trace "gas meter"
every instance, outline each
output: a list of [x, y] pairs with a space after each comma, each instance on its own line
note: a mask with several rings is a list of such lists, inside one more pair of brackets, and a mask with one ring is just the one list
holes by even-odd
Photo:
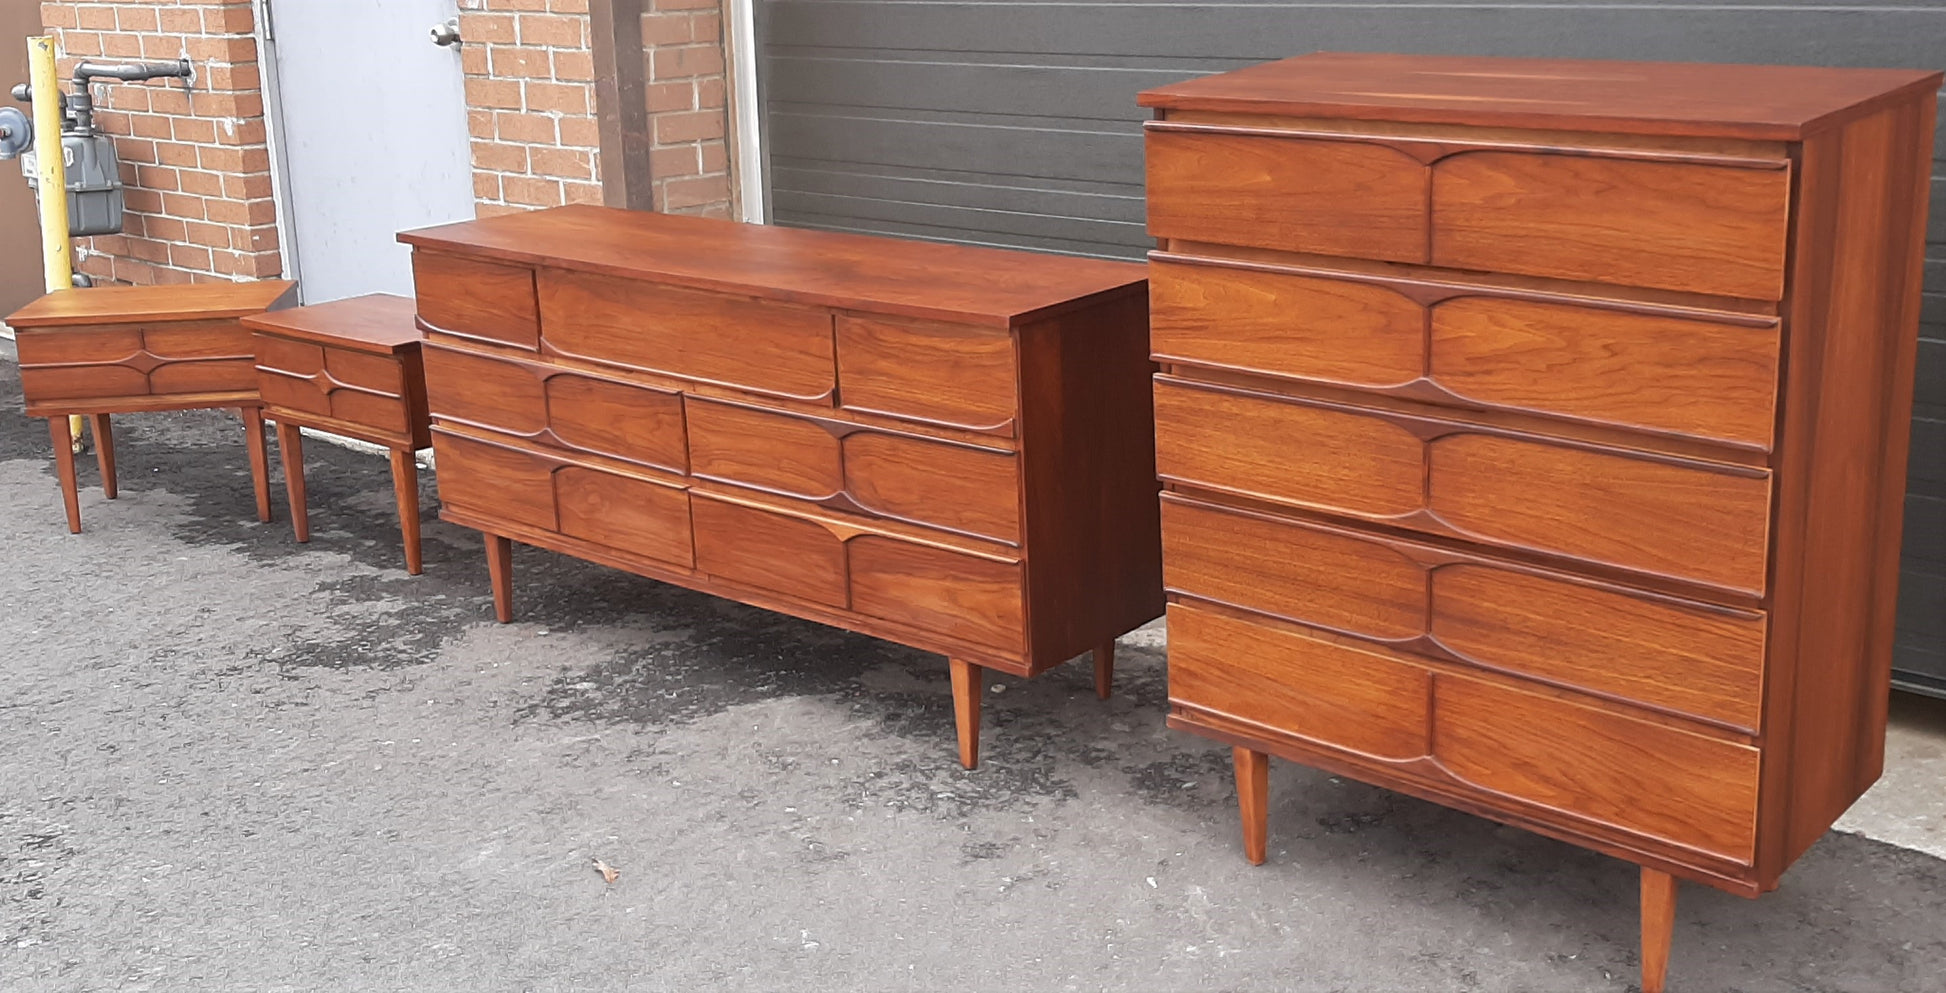
[[[62, 129], [60, 146], [65, 168], [70, 236], [77, 237], [118, 233], [122, 229], [126, 195], [112, 138], [94, 130], [91, 85], [97, 79], [137, 81], [159, 78], [194, 78], [188, 59], [164, 63], [100, 63], [84, 61], [76, 66], [73, 76], [75, 93], [61, 95]], [[19, 158], [29, 186], [39, 194], [36, 157], [39, 153], [29, 118], [14, 108], [0, 108], [0, 158]], [[30, 103], [33, 94], [26, 83], [13, 87], [13, 98]]]

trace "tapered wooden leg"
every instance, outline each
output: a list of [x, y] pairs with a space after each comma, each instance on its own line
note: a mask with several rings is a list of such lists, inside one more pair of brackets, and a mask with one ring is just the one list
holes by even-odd
[[978, 759], [983, 680], [983, 668], [959, 658], [950, 658], [949, 663], [960, 760], [963, 767], [969, 770], [977, 768]]
[[508, 538], [486, 533], [485, 540], [496, 618], [500, 623], [510, 623], [512, 619], [511, 563], [512, 541]]
[[1093, 654], [1095, 686], [1099, 700], [1108, 700], [1112, 692], [1115, 645], [1113, 638], [1105, 641], [1095, 649]]
[[96, 455], [104, 494], [107, 499], [117, 499], [118, 490], [112, 428], [109, 414], [92, 414], [92, 428], [95, 440]]
[[268, 456], [262, 411], [260, 407], [240, 408], [245, 428], [245, 439], [249, 454], [259, 520], [263, 522], [273, 521], [269, 480]]
[[301, 430], [297, 425], [278, 420], [276, 432], [281, 461], [286, 479], [287, 497], [296, 541], [302, 544], [309, 541], [308, 510]]
[[422, 546], [421, 542], [417, 467], [411, 451], [394, 448], [391, 452], [392, 470], [407, 572], [413, 576], [422, 573]]
[[1244, 852], [1247, 860], [1255, 866], [1265, 863], [1267, 852], [1267, 810], [1269, 757], [1266, 753], [1235, 746], [1232, 751], [1243, 833]]
[[59, 415], [48, 418], [58, 477], [63, 495], [68, 525], [71, 533], [81, 533], [78, 486], [73, 447], [74, 438], [68, 415]]
[[1641, 937], [1642, 993], [1664, 993], [1667, 970], [1672, 942], [1678, 882], [1673, 875], [1643, 866], [1641, 873]]

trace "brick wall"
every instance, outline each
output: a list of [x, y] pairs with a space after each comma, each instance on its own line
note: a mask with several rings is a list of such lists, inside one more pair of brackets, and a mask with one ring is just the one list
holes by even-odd
[[647, 95], [653, 140], [650, 159], [654, 206], [661, 212], [732, 217], [734, 202], [731, 159], [726, 133], [728, 125], [726, 64], [721, 0], [649, 0], [643, 16], [643, 44], [648, 73]]
[[[250, 0], [63, 0], [41, 3], [42, 20], [60, 52], [63, 80], [80, 58], [192, 59], [197, 73], [193, 94], [170, 82], [97, 86], [98, 127], [117, 138], [129, 208], [124, 234], [79, 240], [76, 268], [99, 279], [139, 284], [272, 277], [283, 272], [266, 134], [267, 125]], [[479, 215], [603, 199], [590, 0], [461, 0], [462, 59]], [[735, 206], [721, 0], [639, 0], [643, 51], [614, 53], [641, 69], [647, 116], [636, 115], [646, 147], [653, 210], [731, 217]]]
[[128, 188], [125, 233], [78, 241], [77, 269], [99, 279], [141, 284], [269, 277], [282, 273], [252, 11], [248, 0], [122, 0], [112, 3], [43, 2], [42, 22], [56, 41], [64, 81], [82, 58], [165, 60], [188, 57], [198, 73], [192, 94], [177, 81], [97, 86], [98, 128], [114, 136]]
[[602, 199], [598, 173], [599, 142], [587, 0], [463, 0], [460, 22], [476, 198], [479, 216], [568, 203], [599, 203]]

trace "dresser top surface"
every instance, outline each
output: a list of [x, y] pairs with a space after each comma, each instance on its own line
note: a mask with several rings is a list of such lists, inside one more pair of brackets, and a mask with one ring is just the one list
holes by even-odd
[[316, 344], [379, 353], [394, 353], [419, 343], [423, 336], [416, 324], [416, 306], [411, 299], [390, 294], [377, 293], [245, 317], [243, 324], [255, 330], [302, 340]]
[[1154, 108], [1467, 125], [1782, 140], [1794, 140], [1853, 117], [1895, 97], [1940, 87], [1941, 73], [1909, 70], [1437, 56], [1320, 52], [1154, 88], [1139, 95], [1140, 105]]
[[240, 283], [202, 283], [149, 286], [124, 286], [68, 289], [51, 292], [27, 304], [5, 319], [16, 328], [135, 323], [146, 321], [175, 322], [231, 318], [263, 312], [281, 300], [296, 284], [285, 280], [266, 280]]
[[518, 263], [558, 267], [809, 304], [952, 322], [1012, 326], [1060, 309], [1078, 299], [1142, 285], [1147, 271], [1141, 264], [790, 228], [581, 205], [575, 205], [405, 232], [398, 239], [416, 247]]

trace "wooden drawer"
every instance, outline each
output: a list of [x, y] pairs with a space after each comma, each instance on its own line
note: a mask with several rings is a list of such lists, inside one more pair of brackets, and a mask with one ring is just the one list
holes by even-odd
[[516, 447], [464, 437], [436, 427], [433, 432], [438, 492], [443, 504], [478, 515], [552, 531], [560, 528], [552, 479], [559, 462]]
[[1749, 863], [1753, 851], [1759, 753], [1758, 749], [1593, 706], [1469, 678], [1430, 671], [1396, 657], [1180, 603], [1169, 608], [1171, 704], [1243, 720], [1283, 735], [1390, 763], [1424, 763], [1424, 770], [1405, 774], [1477, 791], [1486, 805], [1517, 810], [1524, 805]]
[[1306, 740], [1385, 761], [1408, 761], [1429, 754], [1431, 673], [1370, 651], [1307, 637], [1191, 605], [1171, 604], [1167, 609], [1169, 695], [1172, 704], [1206, 710]]
[[762, 408], [688, 396], [685, 401], [691, 471], [696, 476], [823, 504], [1011, 543], [1019, 540], [1019, 492], [1013, 453], [864, 428], [847, 423], [787, 414]]
[[1435, 676], [1432, 756], [1448, 774], [1483, 791], [1750, 864], [1753, 858], [1760, 752], [1757, 748], [1558, 699], [1464, 678]]
[[30, 404], [52, 400], [139, 396], [150, 393], [147, 371], [154, 363], [144, 351], [139, 327], [57, 327], [42, 329], [18, 329], [16, 342], [24, 399]]
[[557, 270], [543, 270], [539, 285], [543, 333], [549, 350], [566, 356], [791, 399], [830, 403], [835, 381], [831, 316], [821, 310], [624, 279]]
[[842, 522], [692, 493], [697, 568], [717, 578], [835, 608], [845, 608], [933, 632], [957, 643], [985, 646], [1017, 658], [1024, 648], [1021, 568], [1017, 561], [1005, 561], [875, 533]]
[[1765, 589], [1770, 485], [1767, 471], [1557, 442], [1456, 423], [1210, 386], [1158, 375], [1155, 392], [1158, 472], [1172, 482], [1343, 515], [1757, 594]]
[[1162, 510], [1165, 582], [1170, 591], [1394, 646], [1418, 654], [1533, 678], [1755, 732], [1759, 727], [1766, 632], [1765, 614], [1642, 593], [1420, 544], [1333, 529], [1166, 496]]
[[1151, 125], [1146, 134], [1148, 229], [1156, 237], [1402, 262], [1424, 262], [1427, 254], [1426, 167], [1409, 155], [1383, 144], [1350, 140], [1222, 132], [1215, 129], [1191, 131]]
[[487, 356], [430, 343], [425, 348], [429, 403], [434, 417], [511, 434], [567, 451], [588, 452], [678, 473], [687, 467], [681, 396], [676, 392], [564, 371], [548, 365]]
[[1783, 160], [1754, 167], [1501, 151], [1469, 151], [1439, 160], [1432, 178], [1432, 265], [1591, 281], [1764, 300], [1782, 299], [1791, 189], [1789, 165]]
[[418, 319], [441, 331], [531, 350], [538, 349], [540, 328], [534, 272], [528, 268], [416, 250], [412, 255]]
[[1780, 339], [1777, 320], [1616, 304], [1610, 307], [1514, 296], [1486, 287], [1403, 279], [1373, 279], [1322, 270], [1267, 271], [1234, 266], [1151, 260], [1152, 347], [1158, 361], [1184, 363], [1602, 423], [1768, 449], [1774, 427]]
[[694, 564], [689, 493], [678, 484], [626, 476], [578, 465], [564, 465], [553, 474], [560, 533], [615, 549], [689, 569]]
[[440, 428], [433, 432], [440, 500], [449, 507], [482, 517], [553, 531], [685, 568], [693, 564], [688, 492], [680, 484], [650, 480], [569, 463], [518, 446], [458, 435]]
[[1007, 331], [973, 326], [906, 321], [892, 321], [839, 316], [836, 325], [837, 355], [842, 405], [847, 409], [893, 416], [935, 425], [1012, 437], [1018, 401], [1017, 377], [1013, 338]]
[[255, 339], [259, 392], [272, 411], [328, 417], [392, 435], [411, 435], [415, 429], [404, 393], [404, 374], [400, 359], [329, 348], [259, 332]]

